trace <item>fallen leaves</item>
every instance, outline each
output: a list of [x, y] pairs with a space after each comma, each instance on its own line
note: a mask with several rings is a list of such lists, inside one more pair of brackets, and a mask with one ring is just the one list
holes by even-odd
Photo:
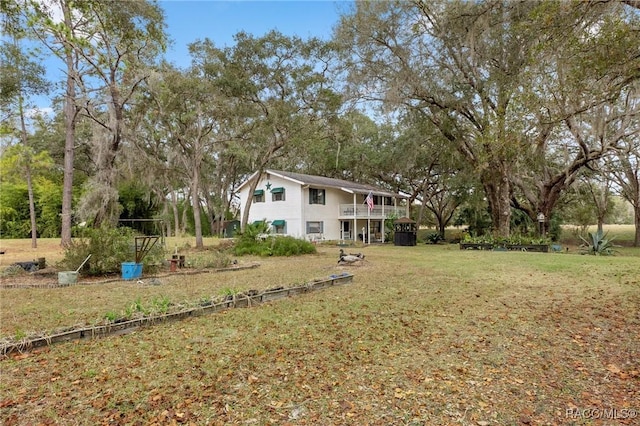
[[[353, 287], [344, 287], [243, 312], [228, 312], [218, 317], [192, 318], [178, 324], [166, 324], [124, 337], [50, 347], [52, 351], [4, 360], [0, 405], [2, 420], [22, 417], [22, 424], [51, 423], [45, 412], [65, 421], [73, 412], [79, 422], [90, 424], [283, 424], [462, 424], [482, 426], [509, 424], [560, 424], [567, 408], [588, 406], [623, 407], [640, 398], [636, 337], [640, 330], [632, 306], [639, 298], [629, 294], [629, 306], [620, 307], [606, 299], [614, 299], [614, 293], [576, 303], [573, 284], [547, 279], [528, 290], [520, 283], [479, 280], [476, 270], [463, 280], [449, 274], [424, 276], [424, 262], [406, 266], [416, 279], [406, 282], [407, 271], [380, 269], [373, 276], [385, 277], [384, 286], [376, 280], [355, 280]], [[509, 309], [499, 301], [508, 301]]]

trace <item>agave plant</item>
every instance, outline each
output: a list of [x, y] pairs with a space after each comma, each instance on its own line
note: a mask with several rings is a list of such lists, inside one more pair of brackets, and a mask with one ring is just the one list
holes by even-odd
[[608, 238], [608, 232], [604, 234], [601, 230], [594, 233], [588, 233], [588, 238], [581, 236], [580, 237], [584, 243], [580, 245], [580, 249], [583, 254], [602, 255], [614, 255], [615, 253], [614, 247], [618, 247], [613, 242], [614, 238]]

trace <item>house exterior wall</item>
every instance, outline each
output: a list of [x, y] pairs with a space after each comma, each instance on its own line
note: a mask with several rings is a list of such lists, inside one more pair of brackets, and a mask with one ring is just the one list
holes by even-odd
[[[270, 225], [274, 220], [285, 220], [286, 224], [283, 234], [299, 238], [314, 240], [322, 239], [329, 240], [354, 239], [362, 239], [363, 228], [371, 229], [371, 238], [374, 238], [373, 233], [378, 233], [376, 238], [380, 238], [379, 231], [382, 226], [382, 215], [375, 216], [371, 213], [371, 220], [358, 214], [358, 220], [354, 221], [353, 211], [368, 211], [363, 203], [364, 197], [363, 193], [355, 196], [356, 201], [354, 206], [354, 194], [336, 187], [327, 187], [312, 185], [306, 185], [293, 179], [285, 178], [271, 174], [262, 177], [255, 188], [264, 192], [264, 202], [252, 202], [249, 214], [248, 223], [264, 220]], [[248, 193], [251, 185], [247, 184], [239, 189], [241, 218], [245, 210], [247, 197], [254, 195]], [[310, 204], [310, 193], [312, 189], [324, 190], [325, 196], [325, 204]], [[322, 222], [322, 232], [307, 232], [307, 226], [308, 222]], [[284, 188], [284, 201], [274, 201], [272, 192], [274, 188]], [[342, 234], [342, 222], [348, 222], [348, 233]], [[341, 210], [341, 206], [344, 211], [347, 207], [351, 211], [350, 215], [345, 215]], [[271, 232], [276, 234], [276, 229], [271, 225]], [[365, 229], [364, 234], [370, 232]], [[393, 207], [387, 207], [388, 211]]]
[[[303, 186], [293, 181], [270, 175], [268, 179], [264, 177], [259, 181], [256, 190], [264, 190], [264, 202], [252, 202], [249, 214], [249, 223], [266, 219], [268, 224], [274, 220], [286, 220], [285, 234], [299, 238], [312, 239], [326, 239], [335, 240], [340, 239], [339, 205], [353, 203], [353, 195], [335, 188], [311, 187], [325, 190], [325, 204], [309, 204], [309, 186]], [[323, 230], [322, 234], [307, 234], [307, 222], [323, 222]], [[271, 189], [280, 187], [285, 189], [285, 201], [272, 201]], [[241, 218], [245, 208], [250, 185], [245, 185], [239, 192], [241, 203]], [[270, 183], [270, 190], [265, 186]], [[272, 228], [272, 233], [276, 232]]]
[[[330, 240], [336, 240], [340, 239], [340, 233], [339, 208], [340, 204], [353, 203], [353, 195], [341, 190], [333, 188], [325, 188], [317, 187], [317, 189], [325, 189], [325, 204], [309, 204], [309, 190], [315, 187], [311, 186], [304, 189], [302, 203], [304, 210], [303, 218], [304, 237], [314, 239], [322, 238]], [[323, 230], [322, 235], [306, 235], [306, 222], [310, 221], [319, 221], [323, 222]]]
[[[264, 177], [259, 181], [256, 190], [264, 190], [264, 202], [253, 202], [250, 209], [249, 216], [249, 224], [256, 221], [265, 220], [269, 223], [274, 220], [285, 220], [286, 224], [284, 234], [299, 237], [303, 237], [303, 227], [301, 222], [302, 188], [299, 184], [276, 176], [270, 176], [269, 180]], [[241, 200], [241, 218], [246, 207], [246, 201], [249, 194], [249, 185], [245, 185], [239, 193]], [[271, 189], [280, 187], [284, 188], [284, 201], [273, 201], [272, 196]], [[270, 190], [265, 186], [270, 183]]]

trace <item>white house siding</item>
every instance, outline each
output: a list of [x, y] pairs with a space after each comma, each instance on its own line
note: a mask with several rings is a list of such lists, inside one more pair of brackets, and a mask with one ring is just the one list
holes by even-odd
[[306, 222], [311, 221], [323, 221], [323, 232], [321, 236], [317, 235], [305, 235], [305, 237], [313, 239], [321, 237], [330, 240], [338, 240], [340, 237], [340, 221], [338, 220], [339, 210], [339, 205], [353, 201], [353, 196], [338, 189], [317, 187], [317, 189], [325, 189], [325, 204], [309, 204], [309, 189], [315, 187], [311, 186], [308, 188], [304, 188], [304, 194], [302, 204], [305, 211], [303, 215], [304, 221], [304, 232], [306, 232]]
[[[325, 190], [325, 204], [309, 204], [309, 187], [303, 187], [295, 182], [270, 175], [268, 180], [264, 176], [257, 185], [256, 190], [264, 190], [265, 202], [253, 202], [250, 208], [248, 223], [266, 219], [269, 224], [272, 220], [286, 220], [285, 234], [299, 238], [312, 239], [324, 238], [330, 240], [336, 240], [340, 238], [339, 204], [353, 203], [353, 195], [340, 190], [332, 188], [312, 187]], [[310, 221], [323, 221], [323, 235], [306, 235], [306, 224]], [[272, 201], [272, 194], [266, 187], [268, 181], [271, 185], [271, 189], [281, 187], [285, 188], [285, 201]], [[239, 193], [242, 201], [241, 208], [241, 218], [245, 207], [245, 202], [250, 185], [245, 185]]]
[[[304, 236], [304, 224], [300, 221], [301, 192], [301, 186], [296, 183], [289, 180], [282, 179], [276, 176], [270, 176], [269, 180], [263, 177], [256, 187], [257, 190], [264, 190], [265, 194], [265, 201], [260, 203], [253, 202], [250, 208], [248, 223], [266, 219], [269, 223], [274, 220], [286, 220], [285, 234], [300, 238]], [[272, 201], [272, 194], [266, 187], [268, 181], [271, 185], [270, 189], [281, 187], [285, 188], [285, 201]], [[242, 201], [241, 208], [241, 218], [244, 211], [250, 185], [246, 185], [240, 192], [240, 196]]]
[[[371, 219], [358, 215], [358, 220], [354, 224], [353, 217], [349, 214], [341, 216], [341, 206], [354, 205], [354, 196], [353, 191], [357, 191], [355, 208], [350, 211], [366, 211], [366, 206], [362, 205], [367, 190], [360, 185], [344, 181], [344, 187], [340, 183], [336, 184], [335, 180], [326, 186], [320, 182], [325, 178], [297, 174], [274, 171], [261, 178], [255, 190], [264, 190], [265, 201], [251, 204], [248, 223], [266, 219], [269, 224], [275, 220], [286, 220], [285, 234], [299, 238], [311, 239], [342, 240], [341, 229], [341, 220], [348, 221], [350, 228], [350, 236], [345, 236], [346, 240], [362, 237], [364, 227], [364, 234], [369, 237], [380, 240], [380, 232], [377, 237], [373, 234], [375, 226], [381, 227], [382, 217], [379, 213]], [[325, 204], [309, 204], [309, 188], [325, 189]], [[250, 182], [246, 182], [239, 188], [239, 194], [241, 201], [241, 218], [245, 209], [247, 197], [254, 194], [249, 194]], [[307, 234], [307, 222], [323, 221], [323, 229], [322, 233]], [[285, 188], [285, 201], [272, 201], [271, 189], [279, 187]], [[394, 196], [394, 194], [387, 193], [383, 196]], [[381, 195], [379, 190], [373, 194]], [[365, 230], [370, 226], [370, 231]], [[284, 173], [286, 177], [280, 177]], [[346, 190], [341, 188], [350, 188]]]

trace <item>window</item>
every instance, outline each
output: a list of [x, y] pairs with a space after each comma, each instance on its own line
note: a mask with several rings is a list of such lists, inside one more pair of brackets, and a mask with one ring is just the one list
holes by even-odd
[[253, 202], [256, 203], [265, 202], [264, 192], [265, 191], [261, 189], [259, 190], [255, 190], [253, 196]]
[[285, 189], [281, 187], [277, 187], [279, 188], [274, 188], [271, 190], [272, 196], [272, 201], [284, 201], [285, 199]]
[[309, 234], [319, 234], [323, 233], [323, 222], [319, 221], [313, 221], [309, 222], [306, 222], [306, 233]]
[[320, 204], [324, 205], [325, 203], [325, 190], [323, 189], [309, 188], [309, 204]]
[[271, 224], [275, 234], [285, 234], [286, 232], [286, 221], [284, 220], [273, 220]]

